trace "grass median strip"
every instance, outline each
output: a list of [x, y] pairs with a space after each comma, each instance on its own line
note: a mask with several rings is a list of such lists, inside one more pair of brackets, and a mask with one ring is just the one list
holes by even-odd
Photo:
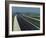
[[41, 21], [40, 20], [35, 18], [24, 15], [23, 16], [33, 19], [37, 21]]

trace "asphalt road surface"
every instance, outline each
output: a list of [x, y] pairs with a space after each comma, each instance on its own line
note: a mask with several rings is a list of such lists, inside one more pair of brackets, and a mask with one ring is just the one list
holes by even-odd
[[22, 15], [17, 15], [17, 20], [22, 31], [27, 30], [39, 30], [40, 28], [38, 25], [37, 27], [34, 21], [32, 23], [32, 19], [30, 22], [30, 19], [26, 17], [25, 17]]

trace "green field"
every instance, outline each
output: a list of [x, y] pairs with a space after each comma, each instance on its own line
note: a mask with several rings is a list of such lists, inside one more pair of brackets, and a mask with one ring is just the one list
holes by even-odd
[[32, 17], [38, 19], [40, 20], [40, 17]]
[[[40, 20], [40, 17], [39, 16], [41, 15], [37, 14], [26, 14], [28, 15], [24, 14], [27, 16], [30, 16], [28, 17], [23, 16], [25, 17], [24, 18], [28, 19], [27, 20], [35, 25], [40, 28], [40, 21], [37, 21]], [[30, 17], [35, 18], [36, 19], [34, 19], [28, 18]], [[37, 19], [38, 19], [38, 20], [34, 20]]]

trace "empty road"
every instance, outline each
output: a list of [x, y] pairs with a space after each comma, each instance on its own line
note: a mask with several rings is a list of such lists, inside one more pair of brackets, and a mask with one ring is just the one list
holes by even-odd
[[39, 24], [36, 24], [37, 22], [36, 23], [30, 19], [25, 16], [21, 15], [17, 15], [17, 20], [22, 31], [27, 30], [39, 30], [41, 28], [39, 26], [35, 26]]

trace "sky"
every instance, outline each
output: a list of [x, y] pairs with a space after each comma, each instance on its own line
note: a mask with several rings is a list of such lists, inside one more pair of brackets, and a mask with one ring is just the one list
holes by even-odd
[[12, 13], [17, 13], [15, 12], [24, 13], [40, 13], [40, 8], [36, 8], [30, 7], [12, 7]]

